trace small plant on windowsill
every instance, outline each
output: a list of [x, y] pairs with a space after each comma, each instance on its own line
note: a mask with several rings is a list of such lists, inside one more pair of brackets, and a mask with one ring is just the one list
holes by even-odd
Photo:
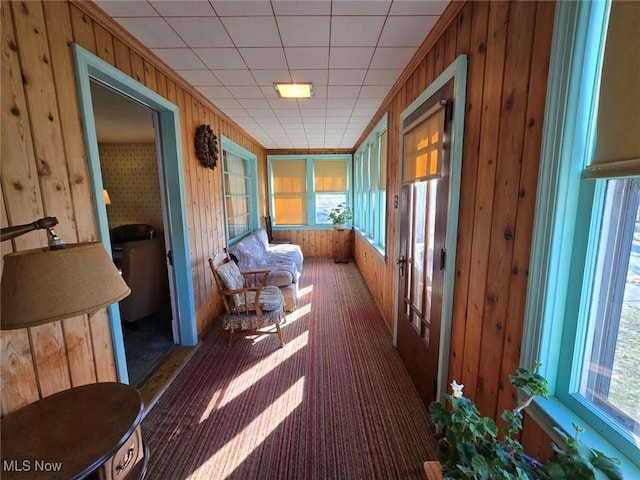
[[329, 211], [328, 218], [333, 222], [334, 228], [339, 229], [344, 229], [346, 224], [353, 218], [353, 213], [350, 207], [345, 203], [347, 202], [342, 202], [333, 208]]
[[447, 408], [437, 401], [429, 406], [431, 421], [443, 431], [437, 448], [444, 479], [487, 479], [494, 480], [513, 479], [578, 480], [623, 479], [619, 461], [589, 447], [577, 438], [582, 429], [574, 424], [576, 435], [572, 438], [558, 430], [564, 446], [552, 445], [553, 454], [545, 465], [527, 456], [516, 437], [522, 428], [522, 411], [529, 406], [536, 395], [547, 399], [547, 380], [536, 372], [539, 365], [532, 372], [525, 369], [518, 369], [515, 375], [509, 375], [510, 383], [524, 393], [525, 397], [513, 410], [505, 410], [500, 418], [506, 423], [499, 438], [497, 424], [490, 417], [481, 417], [474, 403], [462, 394], [463, 386], [454, 381], [451, 385], [454, 393], [446, 396], [451, 408]]

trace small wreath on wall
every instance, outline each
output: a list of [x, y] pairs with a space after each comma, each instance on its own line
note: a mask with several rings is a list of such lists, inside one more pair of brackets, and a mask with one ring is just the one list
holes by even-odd
[[217, 136], [213, 132], [210, 126], [204, 124], [197, 127], [195, 138], [195, 143], [196, 155], [203, 166], [207, 168], [213, 169], [217, 166], [218, 156]]

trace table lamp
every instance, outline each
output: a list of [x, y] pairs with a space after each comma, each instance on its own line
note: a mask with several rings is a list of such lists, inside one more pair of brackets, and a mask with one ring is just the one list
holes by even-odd
[[[74, 387], [43, 398], [5, 416], [2, 420], [2, 478], [59, 478], [84, 478], [95, 473], [101, 478], [138, 479], [144, 477], [148, 455], [142, 441], [139, 425], [142, 416], [143, 402], [139, 392], [131, 386], [115, 382], [105, 382]], [[55, 321], [97, 311], [126, 297], [130, 291], [102, 244], [97, 241], [65, 245], [52, 229], [58, 222], [55, 217], [46, 217], [29, 224], [1, 228], [1, 242], [38, 229], [46, 229], [50, 246], [11, 253], [5, 256], [1, 283], [0, 328], [4, 330], [33, 327]], [[61, 466], [57, 473], [37, 469], [42, 458]], [[93, 412], [78, 416], [78, 411]]]

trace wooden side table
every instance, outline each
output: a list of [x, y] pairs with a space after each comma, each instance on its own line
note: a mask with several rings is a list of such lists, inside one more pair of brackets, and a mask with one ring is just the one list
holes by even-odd
[[137, 389], [121, 383], [109, 382], [91, 384], [66, 390], [44, 398], [4, 417], [0, 423], [2, 436], [0, 476], [3, 480], [20, 479], [24, 480], [51, 479], [115, 479], [138, 480], [144, 478], [148, 457], [142, 439], [140, 427], [143, 410], [143, 400]]
[[334, 263], [348, 263], [351, 256], [351, 229], [341, 229], [335, 228], [333, 233], [334, 247]]

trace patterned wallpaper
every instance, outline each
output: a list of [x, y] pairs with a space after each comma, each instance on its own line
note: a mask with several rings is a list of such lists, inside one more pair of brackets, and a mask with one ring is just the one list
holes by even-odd
[[151, 224], [160, 234], [163, 230], [161, 199], [158, 175], [155, 144], [99, 144], [99, 151], [104, 187], [108, 192], [112, 203], [107, 206], [107, 211], [109, 228], [125, 224], [138, 223]]

